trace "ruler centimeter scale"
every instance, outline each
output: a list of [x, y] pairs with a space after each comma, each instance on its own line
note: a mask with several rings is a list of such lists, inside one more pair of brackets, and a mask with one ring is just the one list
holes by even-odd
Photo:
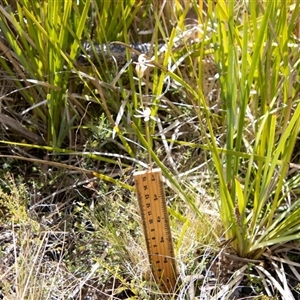
[[167, 210], [165, 194], [161, 171], [159, 168], [150, 170], [134, 172], [134, 178], [138, 200], [146, 241], [149, 260], [155, 281], [159, 284], [160, 288], [163, 292], [170, 293], [174, 292], [177, 280], [176, 265], [172, 237]]

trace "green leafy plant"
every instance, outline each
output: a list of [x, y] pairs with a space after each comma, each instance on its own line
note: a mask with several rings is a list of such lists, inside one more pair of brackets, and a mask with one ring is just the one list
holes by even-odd
[[35, 132], [41, 132], [45, 140], [45, 144], [55, 147], [59, 147], [65, 142], [65, 138], [71, 134], [71, 129], [79, 113], [75, 108], [76, 104], [75, 99], [67, 92], [71, 71], [85, 23], [90, 3], [77, 5], [71, 2], [54, 2], [50, 4], [28, 1], [18, 1], [16, 7], [17, 13], [8, 10], [9, 6], [0, 5], [1, 20], [0, 25], [1, 31], [6, 43], [1, 42], [1, 49], [7, 59], [1, 58], [1, 64], [11, 78], [21, 78], [14, 83], [26, 102], [27, 113], [33, 112], [29, 118], [36, 124], [41, 122], [47, 126], [35, 128]]
[[[297, 96], [298, 87], [296, 81], [297, 68], [294, 56], [297, 50], [293, 45], [294, 20], [296, 20], [299, 2], [288, 14], [287, 3], [273, 1], [260, 6], [259, 11], [254, 3], [249, 3], [249, 13], [241, 14], [243, 27], [234, 22], [234, 6], [233, 2], [227, 6], [219, 4], [216, 11], [218, 17], [216, 42], [219, 44], [214, 53], [219, 66], [221, 90], [226, 116], [226, 146], [221, 150], [216, 146], [214, 132], [210, 131], [212, 138], [210, 145], [219, 180], [220, 202], [220, 212], [226, 233], [226, 237], [233, 240], [232, 243], [238, 254], [244, 257], [259, 258], [267, 247], [299, 239], [299, 200], [295, 198], [288, 204], [288, 198], [294, 187], [287, 184], [292, 156], [299, 130], [300, 112], [299, 100]], [[279, 211], [284, 204], [288, 206], [284, 211]]]
[[[5, 96], [13, 96], [13, 101], [1, 97], [1, 105], [0, 122], [20, 135], [10, 135], [5, 129], [1, 134], [1, 144], [19, 150], [22, 155], [1, 154], [0, 158], [25, 161], [51, 169], [52, 175], [57, 169], [74, 179], [74, 172], [91, 180], [84, 186], [90, 194], [86, 198], [72, 183], [68, 188], [79, 194], [72, 201], [68, 198], [58, 210], [59, 219], [65, 214], [64, 205], [74, 208], [67, 226], [75, 230], [75, 247], [65, 260], [73, 277], [87, 273], [87, 262], [98, 261], [91, 269], [91, 276], [97, 275], [99, 280], [117, 279], [121, 284], [120, 290], [129, 286], [136, 294], [141, 286], [143, 297], [151, 294], [152, 285], [145, 281], [145, 266], [140, 266], [137, 257], [143, 259], [147, 256], [137, 214], [134, 190], [130, 178], [132, 170], [160, 166], [165, 179], [174, 242], [183, 281], [180, 292], [183, 299], [189, 287], [190, 298], [198, 297], [192, 289], [195, 280], [205, 285], [205, 279], [199, 275], [219, 249], [221, 254], [230, 248], [245, 264], [240, 273], [232, 277], [231, 288], [243, 276], [248, 260], [255, 265], [248, 271], [248, 279], [254, 283], [253, 271], [275, 280], [266, 270], [257, 265], [257, 260], [266, 257], [281, 245], [299, 239], [299, 175], [294, 171], [299, 169], [296, 150], [300, 121], [298, 44], [296, 35], [299, 3], [290, 1], [250, 1], [242, 4], [232, 1], [207, 1], [207, 6], [194, 1], [185, 7], [180, 0], [167, 1], [164, 8], [151, 1], [48, 1], [42, 3], [22, 0], [16, 2], [16, 6], [9, 6], [9, 1], [0, 1], [1, 54], [0, 59], [1, 68], [10, 82], [10, 89]], [[106, 44], [115, 40], [125, 43], [150, 41], [154, 50], [145, 59], [120, 68], [108, 65], [80, 67], [74, 63], [78, 51], [86, 52], [82, 43], [86, 41]], [[29, 278], [34, 282], [32, 292], [39, 285], [33, 269], [25, 265], [20, 257], [20, 297], [31, 297]], [[46, 235], [41, 235], [37, 238], [42, 240], [39, 250], [22, 258], [37, 262], [44, 254]], [[21, 202], [5, 209], [15, 211], [28, 221], [25, 207]], [[90, 275], [86, 276], [77, 288], [64, 294], [73, 297], [88, 280]], [[21, 248], [28, 254], [30, 249], [28, 240], [37, 241], [29, 234]], [[59, 181], [62, 176], [51, 176], [55, 191], [43, 199], [57, 196], [55, 181]], [[191, 27], [187, 22], [192, 6], [196, 25]], [[46, 155], [47, 160], [38, 158], [37, 150]], [[100, 240], [108, 250], [97, 249]], [[6, 162], [4, 168], [12, 170], [13, 165]], [[147, 36], [136, 33], [144, 33], [150, 28], [151, 34]], [[134, 205], [125, 205], [122, 201], [132, 201]], [[221, 289], [219, 293], [222, 297], [228, 292]], [[220, 236], [226, 240], [220, 248]], [[100, 179], [98, 187], [92, 177]], [[72, 259], [80, 254], [77, 264]], [[266, 286], [262, 281], [259, 292]], [[47, 181], [37, 186], [46, 187]], [[25, 273], [32, 275], [25, 279]]]

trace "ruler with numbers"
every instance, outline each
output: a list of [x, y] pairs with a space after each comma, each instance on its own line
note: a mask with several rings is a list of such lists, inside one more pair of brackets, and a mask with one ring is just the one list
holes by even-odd
[[161, 170], [157, 168], [152, 170], [135, 172], [133, 176], [135, 183], [145, 236], [149, 260], [154, 278], [159, 285], [161, 290], [166, 293], [171, 293], [175, 291], [177, 277], [176, 272], [176, 265], [172, 237], [167, 210], [165, 194], [161, 171]]

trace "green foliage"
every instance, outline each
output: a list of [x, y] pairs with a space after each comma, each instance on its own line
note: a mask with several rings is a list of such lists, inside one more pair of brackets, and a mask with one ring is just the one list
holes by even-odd
[[3, 67], [12, 78], [21, 78], [16, 84], [33, 113], [32, 117], [36, 124], [41, 121], [46, 125], [46, 129], [41, 130], [46, 138], [46, 143], [54, 147], [61, 147], [78, 113], [74, 109], [74, 103], [67, 92], [72, 66], [76, 55], [79, 42], [87, 16], [89, 2], [83, 7], [77, 7], [73, 2], [53, 1], [48, 4], [26, 0], [17, 2], [17, 13], [7, 11], [4, 6], [0, 6], [1, 21], [0, 26], [2, 33], [9, 45], [9, 49], [2, 45], [7, 60], [1, 59], [0, 62]]
[[25, 184], [19, 179], [17, 184], [14, 179], [7, 174], [1, 179], [3, 187], [5, 191], [0, 187], [0, 218], [1, 222], [5, 223], [9, 222], [24, 223], [28, 222], [28, 218], [27, 207], [29, 203], [28, 197], [28, 193]]
[[[198, 2], [192, 1], [200, 25], [189, 31], [184, 22], [190, 7], [181, 8], [181, 1], [168, 1], [165, 11], [150, 1], [32, 1], [16, 0], [16, 11], [3, 0], [0, 5], [1, 51], [0, 62], [1, 68], [13, 83], [14, 105], [20, 105], [26, 130], [42, 137], [43, 145], [12, 138], [0, 142], [8, 146], [41, 151], [70, 158], [69, 165], [52, 159], [48, 161], [24, 155], [15, 158], [96, 177], [108, 184], [92, 192], [103, 201], [86, 210], [87, 204], [76, 200], [77, 208], [71, 213], [81, 215], [73, 224], [77, 232], [76, 248], [68, 258], [79, 255], [78, 265], [70, 263], [68, 268], [83, 269], [87, 261], [96, 259], [100, 266], [98, 275], [105, 281], [112, 276], [127, 286], [126, 275], [132, 276], [131, 289], [135, 283], [144, 287], [145, 266], [139, 266], [139, 260], [147, 259], [134, 204], [123, 203], [125, 192], [134, 192], [127, 170], [158, 166], [162, 170], [171, 200], [169, 211], [176, 244], [175, 250], [189, 270], [195, 270], [194, 252], [200, 241], [202, 253], [208, 248], [215, 249], [221, 235], [226, 238], [239, 256], [255, 259], [261, 258], [267, 248], [300, 239], [300, 224], [299, 175], [290, 168], [299, 169], [299, 161], [294, 160], [300, 124], [299, 77], [299, 60], [296, 27], [300, 3], [289, 1], [252, 1], [242, 4], [232, 1], [208, 1], [206, 19], [196, 6]], [[85, 40], [100, 43], [119, 41], [126, 43], [144, 41], [157, 45], [163, 40], [166, 49], [160, 54], [156, 46], [146, 60], [128, 65], [122, 69], [104, 64], [97, 68], [92, 65], [81, 69], [74, 63], [78, 51], [86, 52], [81, 43]], [[26, 190], [23, 184], [17, 186], [7, 177], [4, 191], [0, 192], [1, 216], [20, 223], [28, 222]], [[24, 292], [29, 284], [23, 276], [27, 272], [33, 275], [33, 269], [27, 269], [22, 265], [24, 272], [21, 277]], [[97, 243], [104, 240], [110, 245], [107, 251], [97, 252]], [[39, 252], [23, 257], [37, 261], [44, 251], [40, 245]], [[249, 280], [260, 289], [264, 287], [249, 270]], [[152, 28], [151, 37], [144, 38], [136, 33]], [[86, 234], [86, 221], [92, 224], [97, 231]], [[3, 168], [11, 169], [12, 163], [7, 160]], [[29, 253], [30, 247], [24, 242], [24, 252]], [[204, 255], [201, 266], [207, 263]], [[147, 287], [142, 291], [148, 297]], [[53, 174], [52, 181], [60, 177]], [[172, 129], [166, 134], [169, 125]]]
[[287, 210], [281, 212], [277, 211], [287, 200], [287, 196], [292, 192], [291, 187], [286, 184], [289, 168], [300, 125], [300, 107], [297, 95], [298, 88], [295, 78], [297, 71], [294, 58], [297, 50], [293, 45], [294, 23], [289, 21], [296, 18], [299, 2], [288, 15], [286, 2], [269, 1], [264, 8], [257, 9], [254, 3], [249, 3], [249, 13], [242, 14], [241, 26], [235, 22], [233, 1], [228, 6], [217, 4], [217, 34], [215, 38], [217, 44], [215, 55], [219, 68], [222, 100], [226, 114], [226, 146], [221, 153], [212, 140], [211, 145], [215, 164], [219, 179], [219, 186], [221, 199], [220, 210], [227, 238], [234, 238], [233, 245], [239, 255], [259, 258], [266, 247], [300, 238], [299, 231], [299, 200], [294, 199]]

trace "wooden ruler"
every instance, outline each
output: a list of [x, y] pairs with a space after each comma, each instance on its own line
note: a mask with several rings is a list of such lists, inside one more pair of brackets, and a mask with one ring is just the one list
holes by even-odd
[[133, 173], [138, 199], [146, 242], [149, 260], [155, 281], [159, 284], [160, 288], [163, 292], [170, 293], [174, 292], [177, 278], [176, 271], [176, 265], [171, 232], [167, 210], [164, 187], [161, 170], [157, 168], [147, 171], [141, 171]]

